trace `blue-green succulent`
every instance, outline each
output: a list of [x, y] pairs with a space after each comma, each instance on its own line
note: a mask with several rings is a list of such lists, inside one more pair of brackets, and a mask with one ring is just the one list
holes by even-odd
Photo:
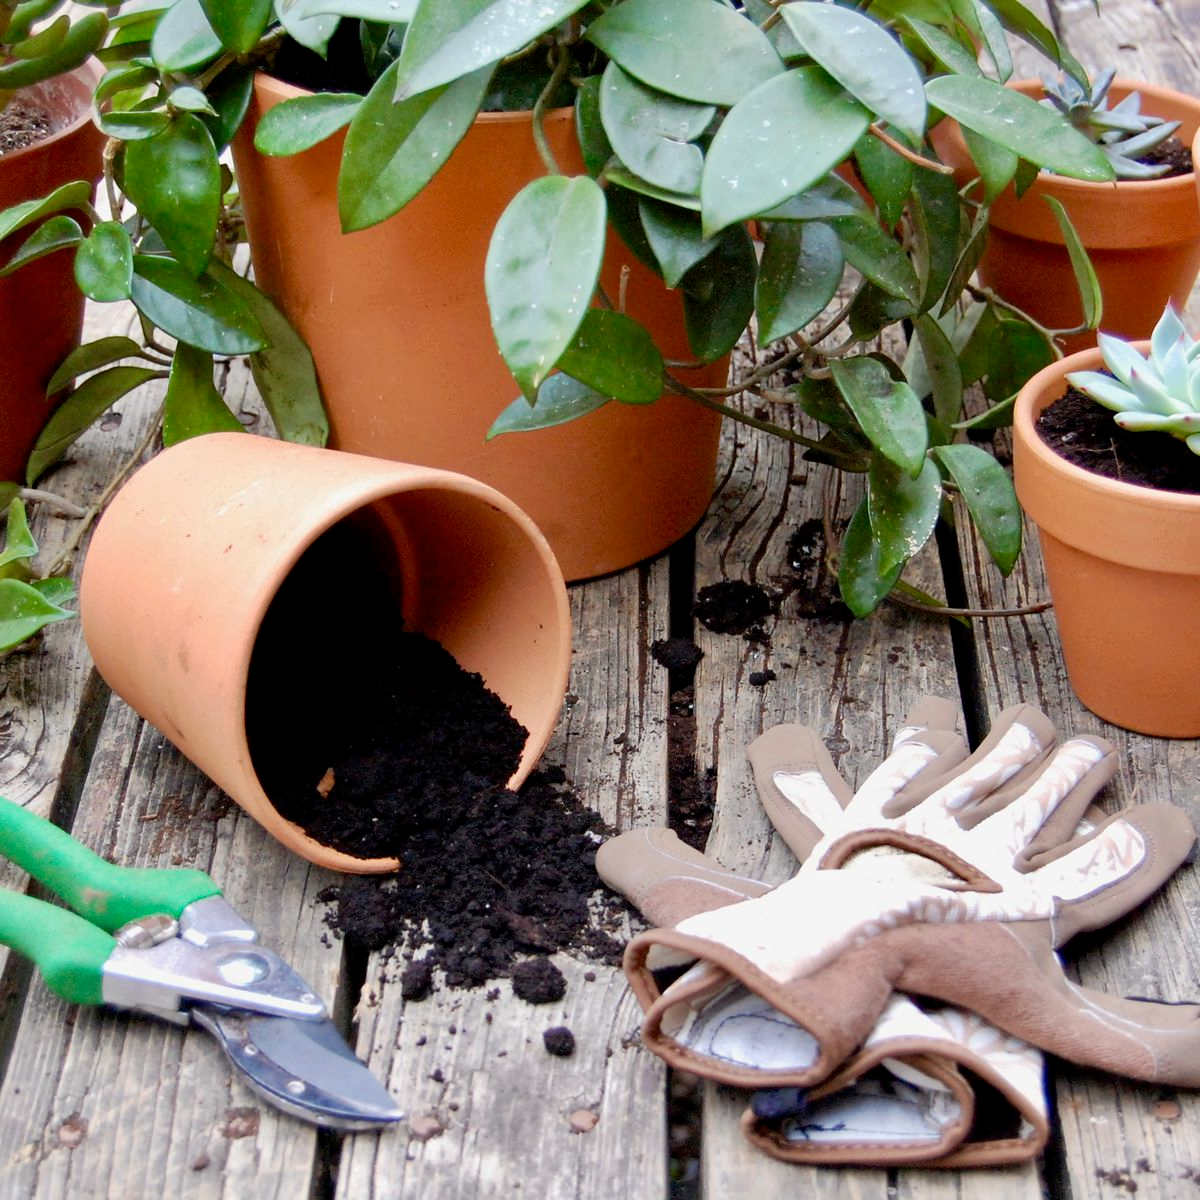
[[1126, 431], [1161, 431], [1183, 439], [1193, 452], [1200, 455], [1200, 343], [1191, 338], [1173, 307], [1169, 304], [1152, 333], [1148, 357], [1120, 338], [1100, 333], [1097, 343], [1108, 371], [1082, 371], [1067, 373], [1067, 382], [1100, 404], [1116, 413], [1115, 422]]
[[1152, 179], [1164, 174], [1170, 169], [1167, 163], [1146, 163], [1138, 160], [1158, 147], [1175, 133], [1181, 123], [1141, 113], [1141, 98], [1138, 92], [1131, 92], [1110, 108], [1108, 104], [1108, 92], [1116, 72], [1110, 68], [1088, 89], [1065, 73], [1057, 80], [1046, 77], [1042, 80], [1045, 97], [1042, 103], [1063, 113], [1075, 128], [1081, 131], [1102, 149], [1120, 179]]

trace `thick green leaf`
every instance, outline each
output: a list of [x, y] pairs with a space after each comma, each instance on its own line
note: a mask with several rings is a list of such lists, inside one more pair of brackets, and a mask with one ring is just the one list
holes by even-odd
[[903, 568], [901, 564], [887, 571], [881, 567], [879, 549], [872, 535], [866, 497], [864, 498], [852, 517], [843, 539], [840, 553], [838, 577], [839, 590], [844, 601], [856, 617], [866, 617], [875, 610], [897, 583]]
[[893, 229], [900, 220], [913, 183], [914, 165], [869, 132], [860, 137], [854, 148], [854, 159], [859, 175], [876, 202], [883, 224]]
[[1012, 55], [1003, 26], [986, 5], [981, 3], [976, 10], [982, 37], [982, 45], [993, 65], [996, 77], [1002, 82], [1007, 82], [1011, 77], [1013, 70], [1013, 62]]
[[212, 255], [220, 209], [221, 188], [220, 165], [211, 134], [201, 119], [192, 112], [177, 115], [164, 131], [154, 137], [128, 143], [125, 148], [124, 191], [142, 214], [156, 229], [173, 255], [193, 275], [200, 275]]
[[1062, 233], [1081, 299], [1085, 326], [1089, 330], [1098, 329], [1103, 313], [1103, 298], [1100, 285], [1086, 248], [1072, 224], [1065, 208], [1057, 198], [1048, 195], [1044, 197], [1050, 206]]
[[0, 271], [0, 277], [4, 277], [28, 263], [60, 250], [79, 245], [83, 239], [83, 232], [78, 222], [64, 214], [58, 214], [45, 220], [24, 242]]
[[890, 32], [870, 17], [849, 8], [803, 0], [782, 5], [780, 11], [793, 34], [809, 55], [867, 108], [917, 145], [924, 136], [927, 116], [922, 74], [908, 53]]
[[982, 75], [982, 71], [978, 64], [973, 49], [936, 26], [909, 14], [903, 14], [900, 19], [926, 47], [936, 60], [953, 73], [963, 75]]
[[943, 302], [939, 311], [943, 315], [949, 313], [957, 303], [967, 286], [986, 248], [988, 229], [988, 211], [980, 209], [976, 215], [974, 224], [966, 239], [945, 290]]
[[213, 111], [201, 114], [201, 118], [208, 128], [218, 153], [223, 152], [240, 126], [247, 112], [253, 91], [254, 70], [250, 67], [226, 69], [207, 89], [205, 93]]
[[36, 33], [23, 37], [13, 29], [11, 22], [5, 36], [7, 55], [13, 59], [32, 59], [52, 54], [61, 47], [71, 24], [70, 18], [64, 14], [54, 20]]
[[697, 212], [701, 211], [699, 197], [669, 191], [648, 182], [621, 167], [614, 161], [604, 169], [603, 176], [606, 181], [633, 192], [681, 208]]
[[612, 156], [612, 148], [604, 130], [600, 110], [600, 93], [602, 76], [594, 75], [585, 79], [578, 85], [575, 106], [575, 125], [577, 137], [587, 173], [595, 179], [599, 175]]
[[98, 106], [123, 91], [134, 93], [140, 97], [145, 88], [160, 81], [159, 73], [152, 67], [139, 64], [123, 64], [106, 72], [93, 91], [93, 100]]
[[13, 498], [6, 507], [5, 526], [5, 540], [3, 548], [0, 552], [0, 569], [10, 564], [30, 559], [36, 555], [38, 547], [29, 527], [26, 512], [23, 504], [19, 498]]
[[758, 318], [760, 344], [767, 344], [801, 329], [823, 311], [836, 293], [844, 272], [844, 258], [836, 235], [827, 225], [815, 222], [803, 223], [773, 223], [767, 228], [764, 249], [755, 288], [755, 306]]
[[661, 276], [662, 272], [652, 250], [642, 223], [639, 207], [642, 202], [635, 193], [619, 188], [613, 188], [606, 191], [606, 205], [610, 229], [616, 232], [621, 241], [634, 257], [651, 271]]
[[487, 432], [487, 440], [506, 433], [527, 432], [548, 428], [569, 422], [596, 410], [609, 402], [608, 397], [563, 373], [555, 373], [542, 382], [538, 390], [536, 404], [531, 404], [524, 395], [518, 396], [497, 418]]
[[717, 110], [713, 107], [681, 100], [650, 89], [627, 74], [616, 63], [610, 63], [603, 74], [600, 92], [600, 111], [604, 129], [613, 150], [628, 168], [647, 181], [672, 192], [691, 193], [698, 191], [704, 160], [703, 152], [694, 142], [710, 124]]
[[286, 441], [323, 447], [328, 440], [329, 427], [310, 350], [279, 309], [252, 283], [221, 263], [214, 261], [209, 268], [213, 277], [243, 302], [262, 328], [268, 341], [266, 347], [251, 354], [249, 359], [252, 375], [279, 436]]
[[77, 252], [74, 265], [76, 282], [86, 297], [98, 302], [112, 302], [130, 299], [133, 265], [133, 246], [128, 232], [120, 222], [106, 221], [95, 226]]
[[27, 464], [27, 483], [32, 485], [49, 466], [58, 461], [74, 441], [117, 400], [148, 380], [161, 377], [161, 371], [133, 366], [116, 366], [90, 376], [55, 410], [41, 431]]
[[485, 287], [493, 328], [501, 354], [525, 396], [534, 400], [539, 384], [546, 378], [575, 336], [594, 294], [604, 251], [606, 217], [603, 191], [590, 177], [545, 176], [530, 183], [510, 203], [494, 228], [485, 263]]
[[1007, 576], [1012, 570], [1020, 553], [1022, 541], [1022, 525], [1021, 512], [1011, 480], [1006, 470], [986, 450], [967, 444], [955, 444], [936, 448], [933, 453], [954, 482], [965, 502], [972, 519], [997, 567]]
[[222, 51], [221, 40], [214, 31], [205, 14], [200, 0], [174, 0], [155, 25], [150, 45], [150, 51], [155, 67], [164, 74], [190, 72], [217, 57]]
[[1015, 152], [964, 126], [961, 130], [964, 140], [977, 167], [984, 185], [983, 203], [990, 204], [1007, 188], [1014, 178], [1020, 159]]
[[1023, 320], [1007, 316], [1000, 319], [993, 334], [989, 350], [989, 364], [983, 387], [986, 397], [994, 403], [1005, 400], [1016, 393], [1035, 373], [1056, 360], [1056, 352], [1039, 331]]
[[71, 351], [55, 371], [46, 388], [46, 395], [54, 395], [76, 377], [129, 357], [146, 358], [142, 347], [130, 338], [122, 336], [111, 336], [82, 344]]
[[287, 156], [309, 149], [349, 124], [363, 102], [363, 97], [348, 93], [321, 93], [289, 99], [268, 110], [259, 120], [254, 137], [255, 148], [264, 155]]
[[99, 120], [100, 129], [107, 135], [128, 142], [152, 138], [157, 136], [167, 129], [170, 124], [170, 118], [165, 111], [126, 111], [113, 110], [100, 113]]
[[716, 240], [703, 238], [699, 217], [695, 213], [650, 199], [639, 200], [641, 222], [650, 247], [667, 285], [676, 288], [690, 269], [716, 249]]
[[182, 343], [176, 348], [163, 407], [163, 442], [166, 447], [196, 436], [213, 432], [241, 432], [244, 428], [227, 406], [213, 384], [213, 359], [211, 354]]
[[30, 585], [46, 600], [50, 603], [61, 607], [75, 598], [76, 590], [72, 581], [68, 578], [56, 576], [42, 579], [34, 579], [29, 581]]
[[1088, 86], [1088, 80], [1084, 69], [1057, 40], [1051, 30], [1034, 15], [1022, 0], [986, 0], [987, 6], [999, 20], [1003, 27], [1037, 49], [1053, 62], [1057, 63], [1083, 86]]
[[906, 301], [914, 306], [919, 303], [921, 291], [919, 282], [912, 262], [901, 244], [885, 231], [871, 218], [856, 217], [839, 219], [829, 222], [837, 236], [846, 260], [868, 279], [889, 295]]
[[715, 251], [692, 268], [683, 281], [685, 326], [691, 350], [703, 361], [713, 361], [730, 352], [745, 330], [753, 314], [755, 277], [757, 272], [757, 260], [752, 239], [742, 226], [727, 229], [718, 239]]
[[4, 239], [17, 230], [53, 214], [65, 210], [84, 208], [90, 205], [92, 184], [82, 181], [75, 181], [59, 187], [42, 198], [22, 202], [0, 212], [0, 239]]
[[758, 220], [769, 221], [786, 220], [799, 221], [814, 220], [827, 221], [843, 217], [859, 217], [870, 220], [870, 213], [864, 201], [853, 187], [835, 174], [828, 174], [808, 189], [766, 212], [755, 213]]
[[[326, 57], [329, 41], [339, 24], [338, 16], [328, 11], [327, 5], [317, 0], [312, 5], [303, 0], [276, 0], [275, 9], [281, 25], [294, 41], [322, 57]], [[377, 7], [392, 6], [392, 0], [376, 0]], [[401, 20], [408, 18], [397, 15], [391, 19]], [[310, 7], [315, 11], [310, 15], [307, 11]]]
[[1034, 163], [1057, 173], [1085, 180], [1107, 182], [1115, 177], [1114, 170], [1101, 150], [1057, 112], [990, 79], [959, 76], [941, 76], [927, 82], [925, 90], [930, 102], [964, 126], [970, 128]]
[[847, 322], [854, 338], [860, 342], [872, 341], [880, 335], [883, 330], [901, 321], [910, 319], [917, 314], [917, 305], [910, 301], [888, 294], [869, 281], [863, 283], [852, 300], [848, 312]]
[[359, 18], [382, 23], [393, 22], [402, 23], [412, 21], [419, 0], [282, 0], [280, 10], [290, 11], [293, 17], [305, 20], [310, 20], [322, 15], [333, 15]]
[[929, 310], [942, 298], [953, 275], [961, 232], [962, 210], [954, 177], [923, 169], [914, 172], [912, 215], [913, 244], [912, 259], [921, 284], [921, 311]]
[[201, 6], [211, 27], [227, 49], [243, 54], [253, 49], [264, 32], [272, 15], [272, 0], [201, 0]]
[[662, 394], [663, 360], [649, 333], [632, 318], [614, 311], [590, 308], [585, 315], [574, 338], [559, 358], [558, 364], [563, 372], [604, 395], [631, 404], [650, 404]]
[[830, 365], [834, 381], [842, 397], [854, 414], [867, 437], [883, 456], [914, 478], [920, 473], [925, 463], [928, 440], [926, 419], [920, 400], [906, 383], [894, 380], [882, 363], [873, 357], [860, 356], [851, 358], [831, 360]]
[[920, 472], [915, 479], [877, 453], [873, 458], [868, 474], [868, 511], [872, 535], [877, 547], [879, 571], [885, 575], [908, 561], [926, 544], [936, 525], [942, 493], [941, 479], [938, 469], [930, 459], [925, 459]]
[[783, 72], [785, 66], [766, 36], [750, 20], [715, 0], [625, 0], [612, 6], [587, 28], [586, 36], [631, 75], [659, 91], [695, 102], [732, 106], [774, 76]]
[[138, 310], [156, 326], [175, 338], [211, 352], [228, 355], [252, 352], [265, 348], [266, 340], [262, 328], [244, 302], [208, 274], [194, 277], [178, 263], [168, 258], [135, 254], [131, 297]]
[[491, 67], [563, 21], [585, 5], [588, 0], [543, 0], [533, 5], [526, 0], [457, 0], [453, 3], [419, 3], [407, 31], [394, 84], [394, 99], [400, 101]]
[[771, 78], [729, 112], [709, 147], [701, 184], [702, 217], [707, 234], [770, 209], [812, 186], [847, 156], [869, 124], [869, 114], [819, 67], [804, 67]]
[[78, 615], [62, 608], [29, 584], [15, 579], [0, 579], [0, 652], [10, 650], [20, 645], [48, 625]]
[[[925, 375], [932, 398], [935, 417], [942, 426], [950, 426], [960, 418], [964, 395], [964, 387], [958, 358], [950, 338], [931, 315], [924, 313], [915, 319], [914, 326], [920, 348]], [[914, 386], [915, 394], [922, 395], [922, 390]], [[910, 376], [910, 385], [914, 382]]]
[[369, 227], [391, 216], [416, 196], [446, 161], [473, 122], [490, 79], [490, 66], [450, 84], [396, 104], [392, 98], [397, 63], [393, 63], [375, 84], [352, 119], [346, 137], [338, 183], [338, 207], [344, 233]]

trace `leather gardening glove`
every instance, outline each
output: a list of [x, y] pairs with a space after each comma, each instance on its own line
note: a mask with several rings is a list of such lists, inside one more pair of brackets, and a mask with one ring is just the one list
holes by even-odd
[[[747, 1137], [772, 1157], [805, 1163], [946, 1166], [994, 1165], [1035, 1159], [1045, 1145], [1048, 1127], [1041, 1054], [1030, 1046], [1002, 1034], [975, 1016], [950, 1009], [924, 1013], [906, 997], [894, 996], [858, 1054], [830, 1080], [809, 1092], [786, 1097], [786, 1108], [779, 1116], [780, 1092], [759, 1092], [741, 1120]], [[627, 897], [655, 925], [673, 925], [691, 915], [765, 893], [770, 886], [728, 870], [681, 842], [670, 829], [635, 829], [607, 841], [597, 853], [597, 869], [604, 881]], [[746, 992], [759, 1011], [741, 1015], [763, 1028], [808, 1037], [786, 1018]]]
[[[1053, 950], [1081, 930], [1099, 928], [1152, 893], [1186, 857], [1195, 835], [1185, 814], [1166, 805], [1142, 805], [1074, 833], [1093, 796], [1115, 771], [1115, 753], [1099, 738], [1075, 737], [1054, 749], [1054, 729], [1039, 711], [1021, 705], [1002, 714], [988, 739], [970, 758], [947, 771], [956, 738], [942, 729], [919, 730], [903, 741], [857, 793], [848, 830], [823, 837], [797, 877], [761, 897], [686, 918], [677, 927], [638, 934], [626, 951], [626, 972], [647, 1013], [643, 1033], [648, 1046], [679, 1067], [737, 1086], [807, 1086], [827, 1079], [863, 1043], [895, 991], [935, 997], [973, 1012], [1012, 1034], [1079, 1063], [1153, 1081], [1200, 1086], [1200, 1008], [1108, 999], [1069, 983]], [[804, 810], [803, 786], [822, 774], [818, 738], [793, 726], [796, 743], [771, 778], [795, 777], [782, 801]], [[765, 1068], [752, 1023], [737, 1020], [747, 990], [797, 1025]], [[666, 946], [695, 957], [697, 964], [661, 994], [646, 964], [652, 949]], [[821, 804], [830, 790], [815, 790]]]

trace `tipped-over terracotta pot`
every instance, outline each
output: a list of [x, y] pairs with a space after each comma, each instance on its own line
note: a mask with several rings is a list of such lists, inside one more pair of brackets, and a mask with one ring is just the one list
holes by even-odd
[[[556, 428], [485, 438], [490, 426], [520, 392], [496, 347], [483, 285], [486, 251], [498, 217], [524, 185], [546, 173], [532, 136], [530, 113], [482, 113], [432, 181], [400, 213], [371, 228], [342, 235], [337, 206], [337, 180], [344, 137], [341, 133], [298, 155], [269, 158], [254, 151], [253, 132], [264, 111], [303, 91], [259, 73], [248, 115], [232, 145], [257, 283], [278, 304], [312, 350], [336, 448], [460, 471], [486, 482], [514, 500], [545, 533], [568, 580], [584, 579], [623, 568], [663, 551], [701, 520], [713, 493], [721, 416], [670, 393], [650, 405], [610, 404]], [[609, 295], [649, 329], [665, 355], [691, 361], [680, 298], [610, 234], [602, 281]], [[564, 172], [583, 173], [571, 109], [547, 114], [546, 136]], [[690, 386], [725, 386], [728, 360], [677, 373]]]
[[[46, 396], [46, 387], [55, 369], [80, 340], [85, 301], [73, 278], [73, 254], [59, 251], [26, 265], [0, 281], [0, 480], [24, 482], [25, 463], [41, 429], [57, 405]], [[55, 129], [50, 136], [30, 146], [0, 156], [0, 210], [43, 196], [77, 178], [94, 182], [100, 177], [103, 136], [91, 121], [91, 88], [99, 73], [86, 66], [71, 74], [57, 77], [19, 92], [18, 97], [45, 108]], [[33, 230], [30, 225], [0, 242], [0, 265], [7, 262]]]
[[81, 620], [96, 666], [109, 685], [278, 839], [305, 858], [324, 867], [360, 873], [395, 869], [395, 859], [360, 859], [320, 844], [278, 813], [253, 768], [246, 727], [247, 682], [260, 624], [286, 576], [314, 540], [334, 527], [351, 529], [358, 551], [317, 601], [312, 638], [294, 651], [313, 660], [314, 694], [320, 696], [320, 660], [356, 635], [354, 617], [364, 574], [386, 579], [398, 622], [437, 641], [505, 701], [529, 735], [512, 787], [525, 778], [541, 754], [560, 715], [570, 658], [570, 617], [563, 579], [545, 539], [514, 503], [479, 482], [454, 473], [296, 445], [247, 434], [221, 433], [185, 441], [152, 458], [118, 493], [94, 531], [81, 582]]
[[1021, 506], [1037, 525], [1059, 636], [1071, 686], [1081, 701], [1103, 719], [1137, 732], [1166, 737], [1200, 737], [1200, 640], [1190, 633], [1191, 616], [1200, 611], [1200, 495], [1162, 491], [1100, 477], [1063, 459], [1042, 440], [1034, 425], [1039, 414], [1067, 391], [1067, 372], [1104, 369], [1099, 350], [1093, 348], [1060, 361], [1035, 374], [1018, 395], [1014, 411], [1014, 481]]
[[[1045, 196], [1061, 201], [1088, 252], [1099, 281], [1103, 300], [1102, 330], [1130, 339], [1148, 338], [1169, 299], [1182, 311], [1200, 270], [1200, 207], [1195, 173], [1163, 179], [1106, 183], [1082, 181], [1041, 172], [1019, 200], [1011, 185], [991, 206], [987, 248], [977, 270], [981, 282], [1049, 328], [1069, 328], [1083, 323], [1082, 305], [1063, 237]], [[1163, 87], [1117, 77], [1109, 89], [1114, 103], [1135, 90], [1142, 96], [1141, 111], [1182, 123], [1177, 135], [1188, 146], [1200, 129], [1200, 99]], [[932, 138], [942, 158], [953, 167], [960, 186], [978, 175], [956, 122], [941, 121]], [[1067, 354], [1096, 345], [1094, 332], [1061, 339]], [[1010, 81], [1008, 86], [1035, 99], [1043, 94], [1040, 80]]]

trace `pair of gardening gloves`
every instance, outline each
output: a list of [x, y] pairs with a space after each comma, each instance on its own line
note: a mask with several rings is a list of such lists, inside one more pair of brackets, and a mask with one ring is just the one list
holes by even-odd
[[606, 842], [597, 853], [597, 871], [656, 927], [631, 939], [624, 969], [644, 1010], [643, 1041], [671, 1065], [753, 1093], [741, 1125], [748, 1139], [775, 1158], [804, 1163], [912, 1164], [957, 1167], [1018, 1162], [1038, 1156], [1049, 1134], [1041, 1050], [1135, 1079], [1200, 1087], [1200, 1007], [1107, 997], [1070, 982], [1055, 951], [1077, 933], [1100, 928], [1132, 910], [1161, 886], [1188, 856], [1196, 835], [1185, 812], [1164, 804], [1143, 804], [1106, 817], [1091, 801], [1116, 770], [1116, 752], [1099, 737], [1077, 736], [1059, 743], [1046, 715], [1025, 704], [1004, 711], [974, 754], [955, 731], [954, 706], [932, 697], [922, 702], [896, 737], [890, 755], [852, 795], [818, 736], [804, 725], [778, 725], [748, 748], [759, 798], [777, 831], [803, 865], [792, 879], [776, 888], [725, 870], [663, 829], [635, 829]]

